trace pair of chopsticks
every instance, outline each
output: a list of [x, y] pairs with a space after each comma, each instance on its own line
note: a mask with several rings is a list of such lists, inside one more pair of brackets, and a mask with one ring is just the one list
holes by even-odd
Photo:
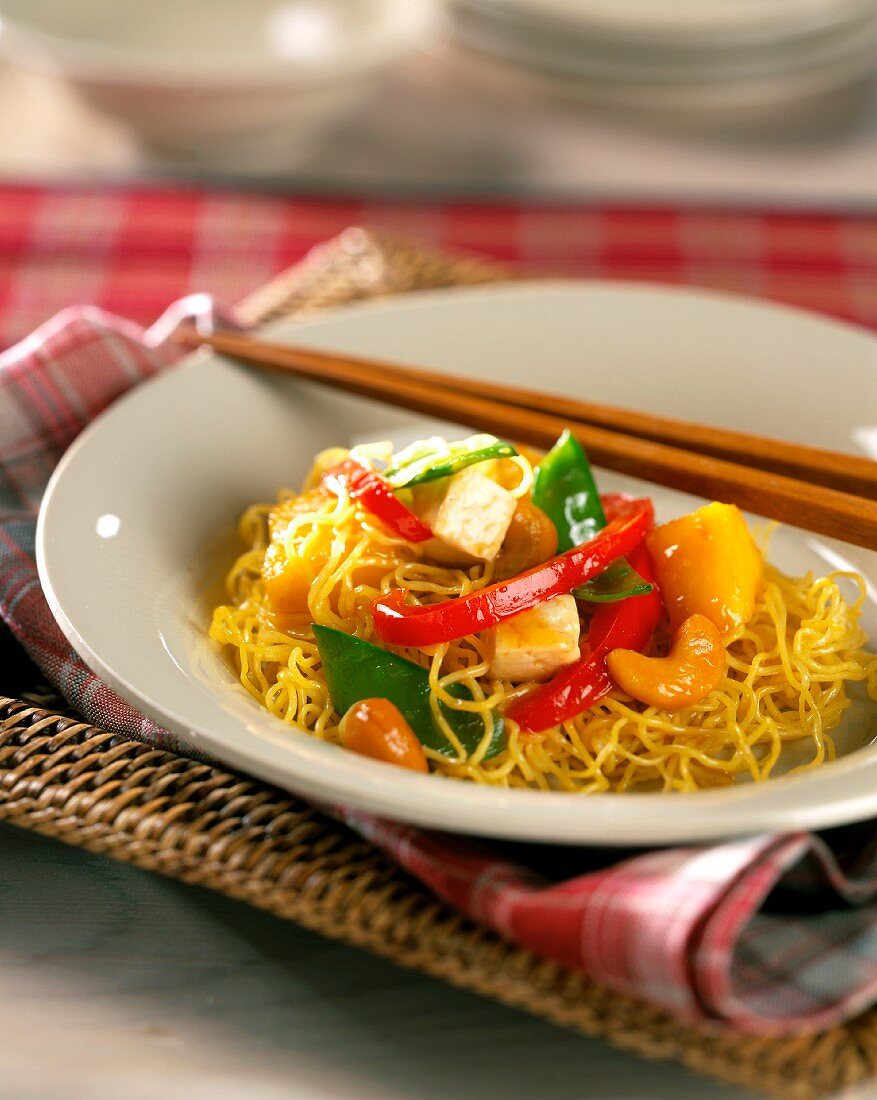
[[255, 366], [286, 374], [539, 447], [549, 448], [564, 428], [569, 428], [597, 465], [689, 493], [726, 502], [779, 521], [868, 548], [877, 548], [877, 462], [868, 459], [507, 385], [370, 359], [272, 343], [244, 334], [223, 331], [207, 336], [183, 329], [176, 338], [188, 347], [206, 346]]

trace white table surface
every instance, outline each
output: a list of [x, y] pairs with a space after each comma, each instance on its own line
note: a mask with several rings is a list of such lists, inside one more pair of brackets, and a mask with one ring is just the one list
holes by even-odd
[[694, 1076], [674, 1065], [647, 1062], [319, 936], [212, 893], [176, 883], [7, 826], [0, 826], [0, 1095], [5, 1100], [278, 1100], [485, 1100], [743, 1100], [744, 1092]]

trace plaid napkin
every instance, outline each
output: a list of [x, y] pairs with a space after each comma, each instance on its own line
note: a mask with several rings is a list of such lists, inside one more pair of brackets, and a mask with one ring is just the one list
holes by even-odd
[[[805, 833], [760, 836], [722, 844], [634, 853], [621, 858], [610, 850], [492, 849], [452, 836], [431, 833], [342, 809], [339, 816], [462, 912], [541, 955], [579, 969], [598, 982], [716, 1028], [731, 1026], [760, 1035], [824, 1029], [865, 1009], [877, 996], [877, 829], [866, 824], [819, 837]], [[95, 308], [66, 309], [0, 358], [0, 615], [52, 684], [92, 723], [188, 755], [191, 750], [126, 704], [84, 666], [55, 623], [41, 590], [34, 560], [35, 517], [48, 477], [66, 447], [94, 416], [130, 387], [171, 365], [177, 354], [165, 339], [182, 315], [209, 316], [209, 302], [201, 296], [178, 304], [149, 331]]]

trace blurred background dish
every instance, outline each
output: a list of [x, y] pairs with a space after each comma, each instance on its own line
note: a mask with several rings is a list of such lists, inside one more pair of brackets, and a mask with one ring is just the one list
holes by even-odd
[[453, 0], [460, 10], [481, 10], [498, 18], [517, 19], [570, 34], [612, 37], [651, 46], [663, 45], [752, 46], [825, 31], [856, 20], [874, 7], [868, 0], [713, 0], [710, 4], [696, 0], [662, 0], [658, 3], [647, 0]]
[[133, 0], [0, 0], [0, 179], [114, 180], [151, 178], [233, 182], [329, 192], [578, 197], [583, 195], [670, 202], [682, 195], [705, 201], [856, 207], [877, 202], [877, 0], [617, 0], [231, 0], [140, 3]]
[[255, 157], [265, 171], [292, 164], [314, 136], [349, 113], [371, 79], [413, 52], [435, 45], [442, 28], [441, 12], [434, 0], [248, 0], [215, 0], [209, 4], [171, 0], [77, 0], [68, 4], [49, 0], [7, 0], [0, 9], [0, 55], [17, 66], [67, 82], [84, 101], [129, 126], [144, 142], [166, 153], [184, 153], [221, 170], [231, 168], [241, 156]]
[[770, 104], [819, 94], [853, 83], [874, 67], [877, 50], [877, 7], [869, 0], [825, 0], [817, 5], [785, 0], [756, 5], [744, 0], [705, 5], [682, 0], [647, 5], [637, 0], [616, 4], [587, 0], [578, 5], [558, 0], [542, 5], [530, 0], [456, 0], [461, 41], [475, 49], [562, 82], [564, 89], [595, 101], [656, 110], [671, 108], [699, 112], [724, 107]]

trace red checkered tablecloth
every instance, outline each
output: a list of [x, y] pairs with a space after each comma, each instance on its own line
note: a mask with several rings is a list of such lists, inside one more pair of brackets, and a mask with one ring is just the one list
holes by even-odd
[[713, 287], [772, 298], [877, 326], [877, 221], [876, 217], [660, 208], [630, 208], [594, 203], [546, 204], [423, 202], [308, 198], [175, 188], [86, 189], [0, 186], [0, 345], [8, 346], [65, 305], [88, 302], [144, 324], [154, 319], [170, 301], [191, 291], [208, 291], [221, 303], [233, 303], [303, 256], [315, 244], [356, 223], [440, 247], [481, 253], [534, 273], [657, 281]]

